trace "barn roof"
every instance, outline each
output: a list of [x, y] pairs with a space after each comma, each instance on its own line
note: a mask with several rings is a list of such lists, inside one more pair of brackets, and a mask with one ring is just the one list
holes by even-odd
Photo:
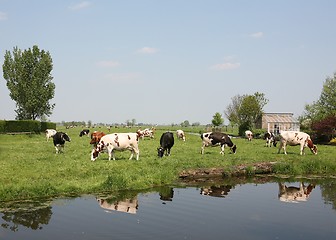
[[265, 122], [272, 123], [292, 123], [297, 122], [293, 117], [293, 113], [265, 113], [263, 116]]

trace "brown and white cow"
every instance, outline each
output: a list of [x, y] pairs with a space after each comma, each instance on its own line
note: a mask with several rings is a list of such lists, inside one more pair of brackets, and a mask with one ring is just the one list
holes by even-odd
[[201, 154], [205, 153], [204, 152], [204, 148], [208, 146], [220, 146], [221, 149], [220, 154], [224, 154], [224, 148], [226, 145], [229, 146], [232, 152], [235, 153], [237, 148], [235, 144], [233, 144], [233, 143], [228, 135], [224, 133], [216, 132], [206, 132], [208, 133], [204, 133], [200, 136], [203, 141], [201, 150]]
[[286, 149], [286, 145], [293, 146], [300, 145], [300, 155], [304, 155], [304, 149], [305, 147], [309, 147], [312, 153], [316, 155], [317, 153], [317, 146], [313, 144], [313, 143], [310, 137], [307, 133], [296, 131], [282, 131], [280, 134], [280, 144], [278, 152], [279, 154], [282, 148], [283, 148], [285, 154], [287, 154]]
[[94, 131], [91, 135], [90, 145], [91, 144], [94, 146], [92, 147], [96, 147], [96, 146], [99, 142], [102, 137], [105, 136], [105, 133], [100, 131]]
[[179, 130], [176, 131], [177, 140], [178, 139], [182, 139], [184, 142], [186, 139], [186, 137], [184, 131], [179, 129]]
[[250, 141], [251, 141], [253, 137], [253, 135], [252, 131], [248, 130], [246, 130], [245, 133], [245, 135], [249, 142]]
[[137, 135], [143, 139], [146, 137], [153, 138], [154, 138], [155, 129], [153, 127], [150, 129], [147, 128], [143, 130], [139, 129], [138, 129], [136, 133], [139, 134]]
[[286, 184], [281, 183], [277, 184], [279, 185], [279, 192], [278, 196], [280, 201], [284, 202], [288, 202], [297, 203], [300, 201], [307, 201], [312, 190], [313, 189], [315, 188], [315, 185], [311, 184], [310, 183], [307, 187], [301, 182], [299, 187], [289, 186], [284, 185]]
[[136, 160], [140, 159], [139, 158], [139, 150], [138, 146], [139, 138], [137, 134], [138, 133], [112, 133], [114, 134], [109, 134], [102, 137], [97, 145], [92, 151], [91, 156], [91, 160], [94, 161], [96, 160], [100, 152], [105, 151], [107, 151], [109, 155], [109, 160], [113, 159], [114, 160], [115, 160], [114, 151], [116, 150], [120, 151], [129, 150], [131, 151], [130, 160], [133, 158], [134, 154], [136, 154]]

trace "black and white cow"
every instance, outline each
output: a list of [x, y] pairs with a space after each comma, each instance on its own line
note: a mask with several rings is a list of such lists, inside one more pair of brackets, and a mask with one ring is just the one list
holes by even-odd
[[275, 148], [277, 144], [276, 139], [274, 134], [270, 132], [266, 132], [264, 135], [264, 140], [266, 140], [266, 147], [271, 147], [271, 145], [272, 143]]
[[174, 144], [174, 136], [172, 132], [166, 132], [164, 133], [163, 133], [160, 139], [160, 147], [156, 150], [158, 150], [158, 155], [159, 157], [163, 157], [163, 156], [166, 151], [166, 156], [170, 156], [170, 151]]
[[233, 143], [228, 135], [224, 133], [216, 132], [206, 132], [208, 133], [204, 133], [200, 136], [203, 141], [202, 145], [201, 154], [204, 154], [204, 148], [210, 146], [220, 146], [221, 149], [220, 154], [224, 154], [224, 149], [225, 145], [229, 146], [232, 152], [235, 154], [237, 148], [235, 144], [233, 144]]
[[84, 129], [80, 132], [79, 136], [81, 137], [85, 135], [87, 135], [88, 137], [90, 130], [88, 129]]
[[47, 141], [49, 141], [49, 138], [51, 138], [55, 135], [57, 131], [54, 129], [46, 129], [45, 132]]
[[56, 154], [59, 153], [64, 152], [64, 147], [65, 141], [66, 141], [70, 142], [71, 140], [70, 138], [66, 133], [62, 132], [57, 132], [53, 137], [53, 142], [56, 150]]

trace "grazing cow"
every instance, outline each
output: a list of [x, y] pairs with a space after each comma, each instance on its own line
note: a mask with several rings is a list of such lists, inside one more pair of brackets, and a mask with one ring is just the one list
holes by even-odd
[[316, 155], [317, 153], [317, 146], [313, 144], [313, 143], [310, 137], [307, 133], [296, 131], [282, 131], [280, 134], [281, 139], [280, 140], [280, 144], [278, 152], [279, 154], [281, 150], [283, 147], [284, 153], [285, 154], [287, 154], [286, 149], [286, 145], [294, 146], [299, 145], [300, 145], [300, 155], [304, 155], [304, 149], [305, 147], [309, 147], [312, 153]]
[[266, 147], [271, 147], [272, 145], [271, 146], [272, 142], [274, 147], [276, 147], [277, 144], [276, 139], [274, 134], [270, 132], [266, 132], [264, 135], [264, 140], [266, 140]]
[[55, 129], [47, 129], [45, 130], [46, 138], [47, 142], [49, 139], [50, 138], [54, 136], [57, 132]]
[[235, 154], [237, 148], [235, 144], [233, 144], [233, 143], [228, 135], [224, 133], [216, 132], [206, 132], [208, 133], [204, 133], [200, 136], [203, 141], [201, 152], [202, 155], [204, 152], [204, 148], [208, 146], [220, 146], [221, 149], [220, 154], [224, 154], [224, 149], [225, 145], [229, 146], [232, 152]]
[[91, 160], [94, 161], [96, 160], [100, 152], [105, 151], [107, 151], [109, 155], [109, 159], [110, 161], [112, 157], [114, 161], [115, 160], [114, 151], [117, 150], [121, 151], [126, 150], [131, 150], [130, 161], [133, 157], [135, 152], [137, 161], [139, 158], [139, 152], [138, 143], [139, 139], [137, 134], [135, 133], [115, 133], [111, 134], [108, 134], [102, 137], [97, 145], [92, 151], [91, 156]]
[[142, 137], [140, 138], [144, 139], [144, 137], [154, 138], [154, 131], [153, 127], [152, 129], [150, 129], [147, 128], [143, 130], [139, 129], [138, 129], [136, 133], [137, 133], [139, 137]]
[[172, 132], [166, 132], [164, 133], [163, 133], [160, 139], [160, 147], [156, 150], [158, 150], [158, 155], [159, 157], [163, 157], [163, 156], [166, 151], [166, 156], [170, 156], [170, 151], [174, 144], [174, 136]]
[[81, 137], [85, 135], [87, 135], [88, 137], [90, 130], [88, 129], [84, 129], [80, 132], [79, 136]]
[[176, 133], [177, 139], [182, 139], [184, 142], [186, 139], [186, 138], [185, 134], [183, 130], [177, 130]]
[[300, 201], [307, 201], [312, 190], [313, 189], [315, 188], [315, 185], [311, 184], [310, 183], [307, 187], [301, 182], [299, 187], [290, 186], [288, 187], [284, 184], [283, 183], [279, 183], [279, 192], [278, 196], [280, 201], [285, 202], [291, 202], [296, 203]]
[[59, 153], [65, 152], [64, 151], [64, 147], [65, 141], [66, 141], [70, 142], [71, 140], [70, 138], [66, 133], [62, 132], [57, 132], [53, 137], [53, 142], [56, 150], [56, 154]]
[[92, 147], [97, 147], [95, 146], [99, 143], [100, 139], [106, 134], [104, 132], [96, 131], [94, 131], [91, 135], [90, 145], [91, 144], [94, 146]]
[[245, 135], [249, 142], [250, 141], [251, 141], [253, 137], [253, 134], [250, 130], [246, 130], [245, 133]]

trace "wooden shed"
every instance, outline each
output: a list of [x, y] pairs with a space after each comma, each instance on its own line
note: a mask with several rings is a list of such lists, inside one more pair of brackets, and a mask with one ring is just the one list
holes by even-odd
[[294, 114], [292, 113], [264, 113], [262, 116], [261, 122], [259, 122], [258, 127], [259, 127], [275, 134], [279, 134], [281, 131], [292, 130], [296, 131], [300, 131], [300, 123], [294, 118]]

